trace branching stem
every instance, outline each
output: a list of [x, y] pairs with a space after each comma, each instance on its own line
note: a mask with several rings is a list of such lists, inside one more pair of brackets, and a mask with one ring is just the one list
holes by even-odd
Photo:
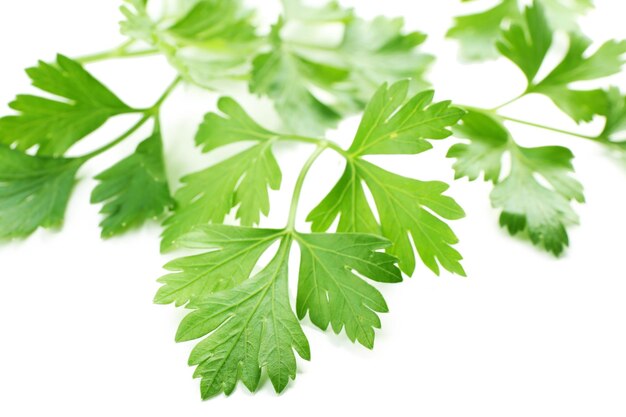
[[328, 148], [333, 150], [347, 159], [351, 157], [346, 151], [334, 142], [325, 139], [321, 139], [303, 136], [297, 135], [290, 135], [282, 135], [283, 138], [305, 143], [313, 144], [318, 145], [322, 145]]
[[116, 139], [100, 148], [95, 150], [92, 152], [78, 158], [79, 159], [86, 161], [100, 155], [116, 146], [131, 136], [147, 122], [151, 119], [154, 119], [157, 124], [161, 106], [179, 84], [181, 82], [181, 78], [177, 77], [168, 87], [153, 106], [143, 111], [143, 117], [134, 125]]
[[154, 116], [151, 114], [145, 113], [141, 119], [134, 125], [124, 133], [116, 139], [100, 148], [94, 151], [83, 156], [78, 158], [85, 161], [89, 160], [111, 149], [119, 144], [131, 136]]

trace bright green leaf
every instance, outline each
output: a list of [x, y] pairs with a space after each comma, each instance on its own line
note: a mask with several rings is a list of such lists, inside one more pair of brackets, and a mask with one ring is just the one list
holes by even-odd
[[268, 266], [238, 287], [196, 300], [189, 307], [194, 309], [181, 323], [176, 337], [177, 341], [186, 341], [205, 337], [192, 351], [189, 363], [197, 367], [194, 376], [201, 379], [201, 392], [204, 399], [210, 398], [223, 392], [228, 395], [235, 389], [238, 379], [250, 390], [255, 392], [260, 382], [261, 370], [265, 369], [276, 391], [282, 392], [290, 380], [296, 377], [296, 360], [294, 349], [303, 359], [310, 360], [309, 344], [290, 306], [288, 290], [288, 277], [289, 241], [285, 240]]
[[[477, 61], [497, 58], [498, 54], [495, 45], [501, 34], [501, 30], [515, 24], [523, 24], [523, 15], [520, 11], [521, 7], [527, 3], [520, 0], [499, 0], [492, 8], [472, 14], [457, 17], [453, 26], [449, 31], [447, 36], [456, 40], [460, 43], [460, 53], [462, 58], [472, 61]], [[593, 7], [591, 0], [541, 0], [541, 5], [545, 12], [551, 28], [567, 32], [575, 32], [579, 30], [578, 19]], [[475, 0], [461, 0], [467, 2]], [[484, 5], [490, 3], [483, 1]]]
[[177, 242], [179, 246], [194, 249], [213, 250], [209, 252], [178, 259], [169, 263], [164, 267], [173, 272], [158, 280], [163, 284], [155, 297], [155, 302], [159, 304], [175, 303], [178, 307], [198, 297], [205, 297], [211, 294], [237, 287], [242, 282], [247, 279], [263, 253], [281, 236], [281, 232], [276, 230], [245, 228], [217, 225], [209, 225], [197, 227]]
[[357, 341], [366, 347], [372, 348], [374, 343], [374, 329], [381, 326], [380, 320], [376, 313], [383, 313], [388, 311], [387, 305], [380, 292], [354, 273], [355, 272], [376, 281], [390, 283], [402, 281], [400, 272], [395, 265], [396, 258], [376, 251], [390, 245], [386, 240], [372, 235], [352, 234], [298, 234], [296, 238], [301, 248], [301, 262], [298, 289], [297, 306], [297, 316], [301, 319], [308, 314], [314, 324], [325, 330], [330, 323], [336, 334], [345, 328], [346, 334], [352, 342]]
[[622, 135], [626, 132], [626, 96], [622, 94], [618, 88], [614, 87], [606, 91], [608, 105], [607, 107], [605, 127], [599, 137], [606, 140], [614, 140], [621, 139], [622, 142], [626, 141], [625, 137], [617, 138], [617, 136]]
[[62, 55], [58, 55], [56, 65], [40, 62], [38, 66], [27, 70], [34, 86], [43, 91], [59, 97], [59, 100], [30, 95], [20, 95], [9, 105], [20, 114], [0, 118], [0, 142], [9, 145], [14, 145], [22, 151], [38, 146], [39, 155], [60, 156], [76, 142], [99, 128], [111, 117], [135, 111], [125, 104], [78, 63]]
[[442, 195], [449, 187], [446, 183], [435, 181], [424, 182], [396, 175], [364, 161], [358, 161], [358, 170], [373, 195], [379, 215], [382, 228], [382, 234], [393, 243], [388, 252], [398, 258], [400, 266], [405, 273], [412, 275], [415, 268], [415, 259], [410, 237], [421, 259], [427, 267], [437, 274], [440, 272], [439, 265], [451, 272], [465, 276], [465, 272], [460, 263], [462, 256], [451, 246], [459, 242], [451, 228], [440, 217], [449, 220], [456, 220], [464, 217], [464, 211], [452, 198]]
[[110, 237], [123, 233], [131, 228], [139, 226], [149, 219], [157, 218], [169, 208], [173, 208], [173, 199], [171, 198], [163, 159], [163, 147], [161, 134], [158, 125], [154, 133], [140, 144], [134, 153], [95, 177], [100, 183], [93, 191], [91, 197], [91, 203], [104, 203], [101, 213], [107, 215], [101, 223], [103, 237]]
[[449, 128], [458, 122], [465, 112], [460, 109], [451, 106], [449, 101], [431, 104], [434, 95], [434, 91], [426, 91], [418, 94], [407, 100], [408, 82], [399, 82], [388, 87], [384, 85], [379, 89], [370, 102], [366, 109], [360, 126], [354, 141], [349, 150], [350, 154], [360, 156], [382, 154], [418, 154], [433, 147], [424, 139], [445, 139], [452, 134]]
[[[330, 228], [335, 219], [339, 217], [338, 232], [380, 233], [393, 243], [388, 252], [398, 258], [401, 269], [410, 276], [415, 270], [415, 255], [409, 235], [413, 238], [418, 253], [425, 264], [435, 273], [439, 273], [439, 264], [452, 272], [464, 275], [460, 254], [451, 246], [459, 241], [450, 228], [431, 211], [444, 218], [451, 220], [463, 217], [463, 211], [451, 198], [441, 195], [449, 186], [440, 182], [423, 182], [393, 174], [360, 159], [361, 155], [386, 154], [412, 154], [422, 152], [432, 147], [425, 139], [442, 139], [451, 135], [450, 128], [464, 115], [464, 111], [450, 106], [449, 102], [430, 104], [434, 94], [428, 91], [420, 93], [407, 100], [408, 82], [399, 82], [391, 86], [383, 85], [369, 103], [354, 141], [348, 152], [350, 156], [345, 172], [337, 184], [308, 217], [314, 231], [324, 231]], [[373, 195], [380, 221], [380, 227], [368, 203], [364, 187], [364, 182]]]
[[[500, 224], [508, 229], [512, 236], [525, 231], [534, 244], [542, 246], [555, 254], [560, 254], [569, 243], [566, 227], [578, 223], [578, 217], [570, 205], [571, 201], [585, 202], [582, 185], [572, 177], [573, 167], [571, 162], [573, 156], [570, 150], [563, 147], [552, 146], [533, 148], [525, 148], [516, 144], [504, 126], [490, 115], [472, 112], [465, 116], [461, 125], [457, 128], [458, 136], [470, 140], [470, 144], [456, 144], [450, 150], [447, 156], [458, 159], [454, 166], [458, 178], [466, 176], [471, 180], [478, 178], [481, 172], [485, 172], [485, 179], [494, 182], [495, 186], [491, 196], [493, 206], [502, 210]], [[505, 155], [510, 156], [511, 166], [509, 173], [502, 173], [502, 162]]]
[[221, 114], [211, 113], [207, 114], [196, 135], [196, 143], [207, 152], [223, 146], [239, 142], [251, 142], [255, 145], [227, 159], [204, 170], [182, 178], [183, 187], [175, 193], [177, 209], [173, 216], [165, 221], [166, 228], [163, 234], [162, 251], [173, 249], [174, 240], [192, 230], [194, 226], [212, 223], [222, 223], [225, 217], [233, 208], [237, 207], [236, 216], [245, 227], [259, 223], [261, 214], [268, 216], [270, 208], [268, 189], [279, 190], [282, 180], [282, 174], [271, 149], [277, 135], [261, 127], [235, 102], [229, 98], [221, 98], [218, 104]]
[[61, 226], [69, 199], [75, 183], [77, 171], [84, 161], [79, 159], [55, 158], [40, 156], [31, 156], [4, 146], [0, 146], [0, 238], [4, 239], [28, 236], [40, 227], [47, 228], [53, 228]]
[[507, 30], [503, 31], [503, 40], [496, 43], [499, 52], [517, 65], [524, 73], [529, 83], [533, 82], [543, 62], [552, 43], [552, 32], [540, 3], [535, 1], [532, 6], [528, 6], [525, 10], [524, 15], [524, 24], [514, 24]]
[[497, 51], [495, 45], [500, 35], [504, 22], [519, 20], [520, 16], [517, 0], [502, 0], [492, 8], [482, 12], [456, 17], [454, 25], [447, 33], [447, 37], [457, 40], [460, 44], [460, 53], [462, 58], [472, 61], [488, 59], [493, 59], [497, 57]]

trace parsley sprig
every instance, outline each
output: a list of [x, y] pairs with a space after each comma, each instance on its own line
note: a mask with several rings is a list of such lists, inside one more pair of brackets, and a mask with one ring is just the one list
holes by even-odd
[[[528, 83], [521, 93], [491, 110], [437, 100], [424, 75], [434, 58], [419, 49], [427, 37], [419, 32], [405, 32], [402, 20], [379, 17], [367, 21], [334, 1], [311, 7], [298, 0], [282, 0], [283, 12], [271, 27], [260, 27], [253, 13], [238, 0], [193, 0], [148, 8], [148, 0], [123, 0], [121, 30], [129, 39], [114, 49], [73, 59], [59, 54], [53, 63], [41, 62], [26, 72], [41, 95], [20, 95], [9, 105], [16, 113], [0, 118], [0, 238], [24, 238], [40, 228], [60, 227], [80, 167], [133, 137], [149, 122], [153, 130], [132, 153], [97, 175], [90, 202], [102, 205], [102, 237], [112, 238], [153, 219], [163, 220], [162, 252], [185, 249], [187, 254], [168, 263], [154, 302], [187, 308], [175, 340], [196, 343], [188, 360], [200, 381], [202, 398], [232, 393], [239, 382], [255, 392], [265, 371], [276, 391], [281, 393], [296, 375], [298, 357], [309, 361], [312, 351], [300, 322], [306, 317], [319, 328], [345, 334], [351, 341], [372, 349], [381, 317], [389, 309], [378, 284], [398, 283], [416, 272], [418, 260], [437, 275], [443, 271], [466, 276], [451, 223], [465, 216], [444, 182], [404, 177], [374, 164], [371, 155], [418, 155], [453, 135], [464, 141], [449, 148], [457, 179], [482, 177], [493, 183], [492, 204], [501, 211], [500, 222], [511, 234], [526, 233], [532, 242], [558, 255], [570, 244], [566, 228], [579, 222], [572, 203], [584, 203], [583, 187], [574, 175], [572, 151], [561, 146], [522, 147], [507, 126], [513, 122], [592, 141], [625, 153], [626, 99], [617, 87], [580, 89], [580, 82], [599, 80], [620, 73], [626, 57], [626, 42], [611, 40], [596, 48], [580, 33], [577, 18], [592, 6], [590, 0], [543, 0], [522, 9], [519, 0], [502, 0], [486, 12], [459, 17], [448, 35], [461, 41], [461, 56], [474, 60], [503, 56], [519, 68]], [[239, 151], [181, 179], [172, 195], [160, 119], [163, 103], [182, 82], [220, 94], [223, 81], [244, 83], [252, 94], [269, 98], [283, 121], [281, 128], [270, 129], [255, 120], [233, 97], [222, 97], [196, 130], [195, 143], [207, 154], [237, 143]], [[111, 59], [147, 57], [163, 55], [179, 74], [153, 105], [145, 108], [128, 105], [85, 69], [85, 65]], [[270, 191], [281, 189], [283, 174], [274, 150], [284, 142], [316, 146], [297, 177], [285, 226], [273, 229], [258, 227], [271, 212]], [[542, 94], [579, 124], [603, 116], [605, 126], [595, 137], [502, 114], [508, 106], [531, 94]], [[311, 169], [325, 152], [335, 152], [345, 161], [342, 175], [306, 218], [312, 230], [299, 231], [297, 219]], [[72, 147], [118, 115], [136, 114], [138, 121], [107, 144], [79, 157], [67, 156]], [[324, 135], [347, 115], [363, 113], [350, 147], [344, 149]], [[543, 75], [556, 30], [567, 34], [569, 46], [563, 59]], [[300, 260], [294, 308], [289, 293], [289, 257], [298, 247]], [[342, 36], [332, 40], [309, 36], [329, 24], [340, 26]], [[227, 216], [234, 212], [235, 221], [225, 225]]]

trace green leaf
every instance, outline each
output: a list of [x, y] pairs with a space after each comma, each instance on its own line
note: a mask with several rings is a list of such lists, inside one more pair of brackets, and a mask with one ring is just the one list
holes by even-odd
[[428, 150], [433, 146], [424, 139], [445, 139], [452, 134], [449, 128], [458, 122], [465, 112], [460, 109], [451, 106], [449, 101], [431, 104], [434, 96], [434, 91], [424, 91], [407, 100], [408, 82], [399, 82], [390, 86], [384, 85], [376, 93], [366, 108], [362, 121], [354, 141], [349, 150], [350, 154], [360, 156], [382, 154], [416, 154]]
[[502, 0], [492, 8], [482, 12], [456, 17], [454, 25], [447, 33], [447, 37], [457, 40], [460, 44], [460, 53], [462, 58], [466, 60], [473, 61], [489, 59], [493, 59], [497, 57], [497, 51], [495, 45], [500, 35], [504, 22], [515, 21], [520, 18], [519, 8], [516, 0]]
[[158, 280], [163, 284], [155, 297], [155, 303], [162, 304], [174, 303], [178, 306], [183, 305], [194, 299], [234, 288], [247, 279], [263, 253], [277, 240], [281, 237], [282, 232], [277, 230], [246, 228], [216, 225], [199, 226], [178, 241], [179, 246], [192, 249], [208, 249], [213, 251], [197, 255], [181, 258], [168, 263], [164, 268], [173, 272]]
[[421, 259], [427, 267], [437, 274], [440, 272], [439, 265], [451, 272], [465, 276], [465, 272], [460, 263], [462, 256], [451, 246], [459, 242], [451, 228], [440, 217], [449, 220], [456, 220], [464, 217], [464, 211], [452, 198], [442, 195], [449, 187], [446, 183], [435, 181], [423, 182], [393, 174], [365, 161], [358, 161], [359, 172], [373, 195], [379, 215], [383, 233], [393, 244], [387, 251], [398, 258], [401, 269], [409, 275], [413, 274], [415, 267], [415, 258], [410, 236]]
[[[520, 9], [524, 2], [516, 0], [500, 0], [490, 9], [472, 14], [457, 17], [453, 26], [449, 31], [447, 36], [456, 40], [461, 44], [460, 53], [462, 58], [472, 61], [478, 61], [497, 58], [498, 54], [495, 45], [500, 37], [501, 29], [516, 24], [522, 24], [524, 19]], [[545, 12], [550, 26], [554, 29], [568, 32], [575, 32], [579, 30], [578, 19], [593, 7], [592, 0], [541, 0], [541, 5]], [[469, 2], [473, 0], [461, 0]]]
[[229, 97], [223, 97], [219, 99], [217, 106], [219, 110], [222, 114], [212, 113], [208, 113], [205, 117], [203, 122], [200, 126], [195, 138], [196, 144], [202, 147], [203, 152], [209, 152], [220, 147], [240, 142], [257, 141], [269, 141], [279, 135], [262, 127], [248, 115], [245, 111], [236, 101]]
[[166, 228], [163, 234], [162, 250], [171, 250], [176, 239], [192, 230], [194, 226], [211, 223], [222, 223], [225, 217], [234, 207], [238, 206], [236, 216], [244, 227], [259, 223], [261, 214], [268, 216], [270, 208], [268, 189], [279, 190], [283, 176], [272, 152], [272, 146], [277, 135], [262, 128], [251, 119], [238, 104], [231, 99], [225, 98], [219, 101], [218, 106], [224, 115], [212, 113], [207, 115], [196, 136], [196, 143], [206, 151], [210, 151], [222, 146], [240, 142], [252, 142], [256, 144], [250, 148], [202, 171], [187, 176], [182, 179], [184, 186], [174, 194], [178, 209], [164, 224]]
[[[277, 392], [282, 392], [290, 380], [295, 378], [296, 366], [294, 350], [304, 359], [310, 359], [309, 345], [290, 306], [287, 270], [292, 239], [296, 239], [301, 249], [301, 259], [297, 303], [298, 316], [302, 318], [308, 313], [314, 323], [325, 330], [330, 323], [337, 334], [344, 328], [349, 338], [371, 348], [374, 340], [374, 328], [380, 328], [379, 313], [388, 311], [381, 293], [357, 274], [381, 283], [396, 283], [402, 280], [395, 258], [379, 251], [389, 245], [385, 239], [371, 235], [357, 234], [302, 234], [281, 230], [258, 229], [211, 225], [199, 227], [180, 241], [185, 248], [210, 250], [209, 252], [176, 260], [165, 266], [175, 272], [159, 280], [164, 284], [154, 300], [158, 303], [186, 304], [192, 311], [182, 322], [176, 336], [177, 342], [203, 338], [192, 351], [189, 363], [197, 367], [194, 376], [202, 379], [201, 386], [203, 398], [232, 393], [240, 379], [251, 392], [259, 386], [261, 371], [265, 369]], [[282, 242], [272, 260], [257, 274], [252, 273], [260, 258], [277, 241]]]
[[343, 37], [337, 42], [295, 39], [284, 33], [282, 20], [274, 27], [270, 37], [273, 49], [254, 60], [250, 90], [255, 93], [266, 95], [274, 101], [276, 108], [290, 130], [304, 134], [317, 134], [335, 126], [342, 116], [359, 111], [382, 83], [410, 79], [413, 92], [422, 89], [428, 84], [424, 81], [424, 74], [432, 62], [432, 56], [419, 52], [418, 48], [427, 37], [419, 32], [403, 33], [404, 20], [379, 17], [369, 21], [355, 17], [346, 21]]
[[312, 323], [325, 330], [330, 324], [337, 335], [343, 328], [351, 341], [357, 341], [366, 347], [372, 348], [374, 343], [374, 329], [381, 326], [380, 319], [376, 313], [388, 312], [387, 304], [379, 291], [358, 276], [354, 272], [376, 281], [390, 283], [402, 281], [400, 272], [395, 265], [396, 258], [376, 251], [390, 245], [386, 240], [372, 235], [352, 234], [298, 234], [296, 238], [301, 248], [301, 262], [297, 301], [297, 314], [301, 320], [308, 313]]
[[345, 92], [353, 103], [344, 104], [349, 110], [351, 105], [359, 109], [368, 101], [382, 83], [391, 83], [404, 79], [410, 80], [412, 92], [423, 90], [428, 84], [424, 79], [425, 73], [433, 61], [433, 57], [419, 51], [419, 47], [426, 41], [426, 35], [419, 32], [404, 33], [404, 20], [400, 18], [392, 19], [380, 16], [370, 20], [355, 18], [346, 23], [343, 39], [336, 47], [321, 48], [313, 44], [305, 44], [299, 43], [292, 46], [299, 55], [315, 62], [322, 62], [330, 66], [343, 69], [349, 72], [349, 78], [340, 82], [334, 87], [339, 100], [345, 100], [339, 92]]
[[[509, 176], [493, 188], [491, 199], [494, 206], [503, 210], [500, 219], [500, 224], [508, 229], [512, 236], [525, 230], [534, 244], [543, 246], [549, 251], [558, 256], [569, 243], [566, 227], [578, 223], [578, 217], [569, 204], [572, 199], [584, 202], [582, 185], [569, 175], [574, 172], [571, 162], [573, 155], [568, 148], [552, 146], [551, 147], [529, 148], [517, 147], [512, 159], [512, 167]], [[537, 179], [538, 175], [549, 184], [550, 189]]]
[[564, 58], [550, 73], [546, 78], [537, 85], [537, 88], [560, 86], [564, 86], [576, 82], [594, 80], [610, 76], [619, 73], [626, 62], [626, 41], [618, 41], [612, 40], [606, 42], [602, 45], [592, 54], [587, 54], [592, 42], [581, 35], [575, 34], [570, 35], [570, 43], [568, 51]]
[[145, 5], [138, 4], [122, 7], [126, 20], [122, 22], [122, 32], [129, 36], [147, 43], [167, 57], [170, 63], [184, 79], [205, 88], [216, 89], [224, 80], [239, 79], [247, 75], [251, 59], [263, 43], [257, 35], [252, 22], [253, 14], [245, 8], [240, 0], [195, 0], [170, 2], [161, 11], [160, 15], [153, 18], [148, 14]]
[[40, 227], [47, 228], [55, 228], [61, 226], [69, 199], [74, 186], [76, 173], [84, 161], [79, 159], [55, 158], [40, 156], [31, 156], [5, 146], [0, 146], [0, 238], [4, 239], [28, 236]]
[[534, 1], [532, 6], [528, 6], [525, 10], [524, 15], [524, 24], [514, 24], [507, 30], [503, 32], [503, 40], [496, 43], [499, 52], [517, 65], [525, 74], [529, 84], [533, 82], [541, 66], [552, 43], [552, 33], [542, 8], [539, 2]]
[[593, 9], [593, 0], [542, 0], [542, 4], [545, 10], [551, 25], [553, 27], [557, 29], [569, 32], [575, 32], [580, 29], [577, 20], [578, 22], [579, 17], [585, 15], [589, 10]]
[[605, 114], [607, 110], [606, 94], [600, 89], [584, 90], [572, 89], [570, 85], [578, 82], [594, 80], [619, 73], [626, 59], [626, 41], [608, 41], [592, 54], [587, 53], [592, 43], [586, 38], [575, 32], [569, 34], [569, 47], [566, 55], [556, 67], [542, 80], [535, 79], [544, 62], [552, 41], [552, 31], [546, 19], [542, 6], [536, 1], [526, 9], [524, 22], [512, 25], [509, 29], [503, 32], [504, 39], [498, 43], [499, 51], [517, 65], [524, 73], [528, 81], [527, 93], [539, 93], [548, 97], [564, 112], [577, 122], [590, 122], [595, 115]]
[[176, 338], [179, 342], [205, 337], [192, 351], [189, 363], [197, 367], [194, 376], [201, 379], [201, 389], [203, 400], [222, 393], [229, 394], [233, 392], [239, 379], [250, 391], [255, 391], [259, 385], [262, 369], [265, 369], [276, 391], [282, 392], [290, 380], [296, 377], [296, 360], [294, 349], [303, 359], [310, 360], [310, 350], [308, 342], [290, 306], [288, 290], [288, 265], [290, 241], [285, 239], [272, 261], [258, 274], [237, 287], [193, 302], [190, 307], [194, 309], [181, 323]]
[[78, 63], [62, 55], [58, 55], [56, 65], [39, 62], [39, 66], [26, 70], [34, 86], [45, 92], [58, 96], [59, 100], [30, 95], [19, 95], [9, 106], [20, 114], [0, 118], [0, 142], [9, 145], [13, 145], [22, 151], [38, 146], [38, 154], [49, 156], [60, 156], [75, 143], [100, 127], [110, 118], [121, 114], [135, 112], [90, 74]]
[[[314, 231], [325, 231], [331, 227], [335, 219], [339, 217], [338, 232], [380, 233], [393, 243], [388, 252], [398, 258], [401, 269], [410, 276], [415, 270], [415, 257], [409, 234], [413, 239], [418, 253], [425, 264], [435, 273], [439, 273], [439, 264], [452, 272], [464, 275], [464, 271], [460, 264], [461, 256], [452, 247], [458, 240], [450, 228], [431, 211], [444, 218], [451, 220], [463, 217], [463, 211], [451, 198], [441, 195], [449, 186], [440, 182], [424, 182], [395, 175], [361, 159], [361, 155], [388, 154], [415, 154], [432, 148], [426, 139], [442, 139], [451, 135], [450, 128], [464, 115], [464, 111], [450, 106], [449, 102], [431, 104], [433, 92], [422, 92], [407, 100], [408, 82], [400, 82], [391, 86], [383, 85], [372, 99], [366, 110], [354, 141], [348, 151], [349, 157], [345, 172], [332, 190], [308, 216]], [[364, 189], [364, 182], [373, 195], [380, 221], [376, 221], [373, 211], [369, 206]]]
[[341, 114], [329, 104], [322, 101], [313, 91], [313, 87], [328, 89], [335, 83], [348, 77], [348, 71], [322, 64], [312, 62], [294, 54], [283, 48], [279, 33], [282, 28], [282, 21], [272, 29], [271, 37], [273, 44], [273, 51], [258, 56], [254, 59], [250, 87], [252, 93], [265, 95], [272, 99], [276, 109], [288, 128], [294, 132], [310, 134], [321, 133], [330, 127], [334, 127], [341, 118]]
[[91, 203], [104, 203], [101, 213], [106, 215], [105, 219], [101, 222], [102, 236], [106, 238], [121, 234], [134, 227], [142, 225], [146, 220], [159, 217], [169, 208], [173, 208], [173, 199], [171, 198], [163, 159], [163, 146], [160, 130], [157, 125], [153, 134], [139, 145], [134, 153], [95, 177], [100, 182], [93, 191], [91, 197]]
[[543, 64], [552, 41], [552, 32], [539, 3], [536, 2], [525, 10], [525, 22], [513, 25], [509, 30], [503, 32], [504, 40], [498, 43], [499, 51], [517, 65], [525, 74], [529, 83], [527, 92], [539, 93], [547, 96], [563, 111], [578, 123], [591, 121], [595, 115], [606, 113], [606, 94], [601, 89], [587, 90], [577, 90], [570, 88], [570, 84], [602, 78], [619, 73], [625, 61], [626, 53], [626, 41], [608, 41], [592, 54], [587, 53], [591, 45], [591, 41], [576, 32], [569, 35], [570, 44], [566, 55], [556, 67], [542, 80], [536, 80], [537, 73]]
[[[626, 132], [626, 98], [617, 87], [612, 87], [606, 92], [608, 105], [607, 108], [605, 125], [603, 131], [598, 137], [607, 140], [618, 140], [617, 136]], [[622, 142], [626, 141], [626, 138], [620, 138]]]
[[[481, 172], [485, 172], [485, 179], [494, 182], [495, 186], [491, 196], [493, 206], [502, 209], [500, 224], [508, 229], [512, 236], [525, 231], [534, 244], [543, 246], [547, 250], [559, 255], [569, 243], [566, 227], [578, 223], [578, 217], [570, 205], [571, 201], [585, 202], [582, 185], [571, 176], [573, 172], [572, 160], [573, 156], [570, 150], [564, 147], [552, 146], [533, 148], [524, 148], [515, 143], [503, 125], [491, 116], [482, 113], [470, 112], [464, 118], [461, 125], [457, 128], [458, 136], [470, 140], [470, 144], [456, 144], [449, 150], [448, 157], [458, 159], [454, 166], [457, 178], [466, 177], [473, 180], [479, 177]], [[511, 159], [511, 167], [508, 173], [502, 174], [502, 161], [506, 154]]]
[[606, 114], [608, 103], [607, 104], [606, 92], [600, 89], [586, 90], [576, 90], [561, 86], [551, 87], [545, 86], [538, 90], [543, 94], [551, 99], [555, 105], [572, 118], [576, 123], [587, 122], [591, 122], [596, 115], [601, 115]]
[[124, 0], [125, 5], [120, 7], [120, 11], [124, 15], [124, 19], [120, 23], [120, 30], [122, 34], [136, 40], [140, 40], [149, 44], [155, 43], [155, 33], [157, 30], [157, 26], [148, 13], [147, 8], [147, 1], [143, 0]]
[[220, 41], [226, 41], [230, 43], [245, 43], [256, 39], [255, 29], [251, 22], [251, 13], [242, 8], [241, 1], [225, 0], [200, 0], [179, 20], [168, 28], [168, 32], [191, 43], [202, 43]]
[[608, 104], [605, 93], [598, 89], [584, 91], [571, 89], [570, 84], [585, 81], [590, 81], [610, 76], [619, 73], [626, 60], [626, 41], [609, 41], [605, 43], [592, 54], [588, 54], [591, 45], [590, 41], [581, 35], [571, 34], [568, 52], [561, 62], [541, 81], [530, 87], [529, 91], [546, 95], [562, 110], [578, 123], [591, 121], [595, 115], [601, 115], [606, 113]]
[[491, 117], [479, 112], [469, 112], [462, 118], [462, 123], [454, 128], [455, 136], [460, 138], [469, 139], [469, 143], [459, 143], [452, 146], [447, 154], [447, 158], [453, 158], [457, 160], [453, 165], [456, 179], [466, 177], [471, 181], [476, 180], [483, 172], [485, 181], [498, 182], [501, 175], [503, 154], [507, 151], [510, 138], [509, 132], [501, 124], [494, 121]]
[[382, 230], [371, 209], [362, 184], [362, 180], [354, 164], [347, 164], [344, 173], [330, 192], [308, 216], [307, 221], [311, 222], [312, 231], [322, 232], [330, 229], [338, 216], [339, 218], [337, 231], [355, 233], [359, 232], [380, 235]]

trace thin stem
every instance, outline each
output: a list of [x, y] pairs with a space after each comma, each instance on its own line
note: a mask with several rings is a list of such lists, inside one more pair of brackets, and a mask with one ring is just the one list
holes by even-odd
[[496, 116], [502, 119], [508, 121], [533, 127], [558, 133], [574, 137], [576, 137], [597, 142], [601, 142], [601, 140], [596, 137], [582, 134], [557, 128], [523, 120], [501, 115]]
[[285, 230], [292, 233], [295, 229], [296, 218], [298, 206], [304, 182], [311, 168], [317, 159], [328, 147], [326, 143], [320, 143], [313, 154], [309, 158], [304, 165], [300, 173], [295, 186], [290, 209], [287, 225]]
[[139, 129], [149, 120], [154, 116], [146, 112], [143, 117], [134, 125], [128, 130], [116, 139], [104, 146], [96, 150], [81, 157], [77, 158], [86, 161], [95, 157], [109, 150], [125, 140], [132, 135]]
[[113, 49], [79, 57], [75, 58], [76, 61], [85, 64], [93, 63], [105, 60], [121, 58], [128, 58], [154, 55], [160, 52], [158, 49], [150, 49], [135, 51], [129, 51], [128, 48], [134, 44], [135, 40], [130, 40]]
[[517, 96], [491, 109], [491, 111], [497, 111], [519, 100], [527, 95], [527, 91], [525, 91]]
[[467, 110], [489, 114], [502, 120], [525, 125], [570, 136], [602, 143], [605, 142], [601, 138], [561, 129], [537, 123], [507, 116], [499, 114], [497, 110], [487, 109], [466, 105], [457, 105]]
[[166, 89], [162, 95], [159, 98], [156, 103], [152, 106], [150, 110], [152, 110], [154, 113], [158, 113], [158, 111], [162, 105], [165, 101], [177, 87], [181, 82], [183, 79], [179, 76], [175, 78], [175, 79]]
[[102, 147], [90, 153], [78, 158], [79, 159], [86, 161], [95, 157], [111, 149], [131, 136], [149, 120], [153, 118], [155, 120], [156, 128], [159, 129], [159, 113], [161, 106], [182, 80], [178, 76], [166, 89], [153, 106], [143, 111], [143, 117], [134, 125], [128, 130], [116, 139]]
[[326, 147], [333, 150], [339, 154], [346, 158], [350, 158], [350, 155], [345, 150], [335, 143], [331, 141], [325, 139], [321, 139], [303, 136], [290, 134], [281, 135], [282, 138], [287, 139], [294, 140], [299, 142], [325, 146]]

